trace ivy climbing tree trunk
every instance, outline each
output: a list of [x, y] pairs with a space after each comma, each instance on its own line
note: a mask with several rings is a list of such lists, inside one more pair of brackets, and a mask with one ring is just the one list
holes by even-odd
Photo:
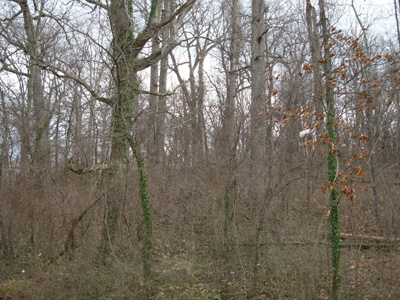
[[330, 213], [329, 218], [331, 230], [330, 234], [332, 262], [332, 299], [336, 300], [340, 299], [340, 286], [341, 282], [340, 263], [340, 246], [341, 242], [340, 235], [340, 221], [339, 198], [339, 190], [336, 184], [338, 181], [337, 133], [335, 124], [336, 118], [334, 94], [332, 83], [332, 67], [330, 45], [330, 27], [329, 29], [325, 9], [325, 4], [324, 0], [319, 0], [320, 12], [320, 21], [322, 28], [324, 53], [323, 64], [325, 76], [325, 100], [327, 111], [327, 118], [326, 127], [328, 134], [328, 154], [327, 158], [328, 178], [332, 188], [331, 188], [329, 201]]
[[[108, 5], [100, 6], [107, 10], [112, 32], [112, 60], [115, 64], [114, 69], [115, 86], [113, 97], [109, 103], [112, 107], [112, 130], [111, 163], [112, 167], [108, 177], [111, 182], [118, 180], [118, 175], [126, 167], [129, 160], [129, 149], [131, 149], [138, 167], [140, 192], [140, 197], [142, 205], [143, 220], [145, 224], [146, 231], [144, 239], [144, 245], [142, 250], [145, 279], [149, 278], [152, 230], [151, 206], [147, 189], [147, 177], [134, 134], [134, 116], [140, 90], [138, 80], [138, 72], [152, 66], [164, 58], [180, 43], [175, 33], [162, 43], [162, 47], [153, 47], [151, 54], [144, 54], [143, 49], [150, 40], [158, 35], [168, 25], [173, 28], [172, 32], [177, 33], [186, 14], [194, 4], [196, 0], [189, 0], [178, 8], [166, 16], [159, 18], [159, 0], [152, 0], [145, 27], [138, 33], [134, 33], [136, 29], [133, 20], [133, 0], [111, 0]], [[117, 239], [123, 196], [116, 193], [108, 196], [106, 203], [101, 248], [102, 254], [107, 254], [111, 251]], [[88, 0], [88, 4], [94, 1]], [[94, 4], [99, 5], [100, 1]]]
[[[111, 0], [108, 12], [113, 36], [112, 47], [114, 60], [116, 65], [115, 72], [115, 88], [112, 106], [112, 129], [111, 162], [112, 168], [108, 177], [111, 185], [113, 184], [119, 171], [124, 168], [128, 161], [128, 144], [124, 136], [127, 132], [131, 132], [134, 112], [134, 106], [137, 95], [137, 76], [135, 71], [131, 64], [132, 49], [128, 46], [133, 42], [132, 19], [132, 3], [129, 1]], [[107, 255], [112, 251], [116, 241], [121, 205], [123, 201], [118, 193], [118, 187], [115, 192], [108, 195], [104, 213], [104, 224], [102, 233], [101, 250], [103, 255]]]
[[130, 146], [137, 164], [139, 175], [139, 179], [140, 183], [139, 190], [142, 208], [146, 231], [144, 240], [144, 244], [142, 252], [142, 258], [144, 269], [144, 274], [146, 279], [149, 278], [151, 266], [150, 256], [150, 252], [152, 247], [152, 236], [153, 230], [151, 210], [151, 205], [148, 192], [148, 187], [147, 174], [144, 168], [144, 163], [137, 146], [135, 140], [131, 136], [127, 135], [125, 137]]

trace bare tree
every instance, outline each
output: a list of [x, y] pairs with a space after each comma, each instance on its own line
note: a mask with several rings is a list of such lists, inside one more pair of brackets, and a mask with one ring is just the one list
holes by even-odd
[[[151, 66], [170, 53], [179, 43], [176, 35], [170, 37], [163, 47], [149, 54], [142, 52], [148, 41], [158, 34], [166, 25], [171, 24], [176, 28], [174, 32], [180, 27], [186, 14], [196, 1], [190, 0], [174, 11], [167, 17], [158, 20], [157, 11], [159, 4], [157, 0], [152, 1], [148, 13], [146, 23], [143, 29], [135, 35], [133, 30], [134, 26], [132, 1], [112, 0], [110, 4], [89, 0], [87, 2], [106, 10], [109, 18], [112, 34], [112, 58], [114, 65], [113, 75], [115, 80], [114, 93], [111, 100], [103, 100], [112, 106], [112, 129], [111, 160], [114, 170], [122, 169], [128, 160], [130, 148], [134, 155], [138, 168], [139, 176], [140, 196], [144, 222], [146, 230], [142, 252], [145, 279], [148, 278], [150, 270], [150, 252], [152, 245], [152, 233], [153, 229], [150, 203], [147, 188], [147, 176], [144, 168], [144, 164], [135, 139], [131, 137], [134, 123], [135, 110], [138, 106], [139, 83], [138, 78], [138, 72]], [[118, 198], [110, 196], [107, 200], [107, 205], [105, 223], [103, 230], [103, 239], [102, 243], [103, 253], [110, 252], [110, 246], [115, 242], [122, 203]]]
[[[46, 39], [43, 26], [45, 15], [45, 3], [34, 1], [34, 12], [35, 16], [33, 16], [27, 0], [15, 0], [14, 3], [18, 4], [20, 10], [9, 17], [2, 22], [2, 37], [9, 43], [23, 51], [28, 55], [28, 68], [27, 72], [21, 72], [13, 66], [10, 60], [5, 55], [2, 59], [3, 69], [7, 71], [26, 76], [27, 78], [27, 104], [23, 113], [25, 118], [22, 133], [22, 147], [21, 158], [25, 164], [28, 159], [30, 153], [32, 162], [40, 164], [49, 164], [50, 158], [49, 125], [47, 121], [49, 113], [48, 105], [45, 101], [40, 63], [41, 59], [44, 55], [46, 45], [43, 39]], [[9, 30], [19, 15], [22, 15], [24, 32], [26, 39], [19, 40], [19, 33], [13, 30]], [[31, 130], [30, 124], [31, 116], [33, 119], [33, 126]], [[30, 140], [30, 130], [34, 136], [33, 140]], [[51, 37], [47, 39], [47, 41], [51, 41]], [[31, 144], [33, 149], [31, 150]]]
[[[180, 67], [181, 61], [177, 60], [176, 54], [171, 54], [172, 68], [177, 77], [181, 87], [187, 109], [187, 120], [190, 125], [189, 136], [185, 136], [187, 147], [190, 151], [192, 161], [196, 157], [201, 157], [206, 149], [206, 142], [204, 116], [205, 85], [204, 62], [208, 54], [215, 46], [215, 44], [212, 39], [213, 35], [213, 26], [216, 22], [215, 18], [210, 19], [206, 12], [199, 18], [193, 13], [192, 21], [185, 24], [184, 33], [186, 40], [186, 53], [188, 61], [189, 77], [187, 81], [185, 81]], [[195, 12], [201, 8], [196, 6]], [[206, 18], [207, 23], [203, 22]]]

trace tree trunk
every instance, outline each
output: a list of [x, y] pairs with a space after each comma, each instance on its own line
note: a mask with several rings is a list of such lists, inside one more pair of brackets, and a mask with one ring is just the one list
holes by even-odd
[[[27, 38], [27, 42], [26, 46], [30, 62], [29, 62], [28, 95], [28, 103], [33, 102], [33, 127], [35, 134], [34, 147], [32, 155], [32, 162], [39, 164], [48, 164], [50, 160], [49, 126], [46, 121], [47, 117], [46, 112], [48, 111], [43, 94], [43, 87], [41, 73], [41, 69], [39, 65], [38, 38], [38, 33], [40, 30], [40, 16], [37, 22], [36, 29], [27, 1], [25, 0], [14, 1], [19, 4], [23, 14], [25, 31]], [[30, 109], [26, 112], [30, 115]]]
[[238, 0], [232, 0], [230, 4], [231, 27], [230, 36], [230, 47], [229, 54], [230, 60], [229, 73], [227, 73], [227, 94], [223, 109], [221, 141], [218, 151], [219, 150], [223, 166], [227, 168], [228, 178], [225, 191], [225, 220], [224, 224], [225, 246], [226, 250], [229, 251], [229, 230], [231, 219], [232, 198], [233, 190], [233, 174], [234, 162], [236, 158], [236, 146], [234, 142], [235, 126], [235, 104], [237, 93], [237, 83], [239, 62], [240, 46], [239, 6]]
[[[251, 99], [250, 116], [251, 120], [250, 129], [250, 173], [252, 208], [255, 214], [254, 224], [255, 228], [254, 237], [256, 245], [259, 245], [259, 238], [264, 228], [263, 219], [265, 211], [265, 182], [264, 178], [265, 162], [266, 128], [266, 118], [264, 109], [266, 104], [266, 70], [265, 15], [266, 9], [264, 0], [252, 0], [252, 15], [251, 62]], [[254, 270], [253, 291], [256, 292], [258, 287], [258, 280], [259, 250], [257, 246], [255, 250], [254, 259]]]
[[9, 165], [9, 145], [8, 141], [9, 137], [9, 123], [7, 111], [6, 112], [5, 99], [4, 92], [0, 89], [1, 110], [2, 120], [1, 120], [4, 127], [3, 129], [2, 127], [2, 134], [1, 138], [2, 138], [0, 153], [0, 192], [2, 186], [4, 173], [5, 174], [7, 174]]
[[[326, 17], [324, 0], [319, 0], [320, 12], [320, 20], [322, 27], [323, 35], [324, 57], [325, 89], [325, 98], [327, 110], [327, 120], [326, 127], [329, 137], [327, 162], [328, 168], [328, 177], [330, 184], [335, 185], [338, 181], [338, 173], [337, 135], [335, 123], [336, 119], [334, 93], [333, 87], [331, 83], [332, 73], [331, 53], [328, 45], [330, 41], [330, 29], [328, 26], [328, 21]], [[341, 276], [340, 267], [340, 246], [341, 242], [340, 235], [340, 221], [339, 198], [339, 190], [337, 186], [330, 191], [330, 200], [329, 205], [330, 209], [330, 213], [329, 217], [331, 229], [330, 237], [331, 243], [332, 265], [332, 300], [340, 300], [340, 294]]]
[[[311, 62], [313, 66], [313, 100], [315, 104], [315, 112], [319, 113], [323, 112], [322, 87], [322, 76], [320, 64], [321, 58], [321, 50], [318, 27], [317, 16], [315, 9], [311, 4], [311, 0], [307, 0], [306, 7], [306, 18], [308, 37], [310, 46], [311, 58]], [[319, 126], [316, 130], [316, 135], [319, 136], [322, 132], [324, 126]]]
[[[198, 148], [197, 152], [201, 157], [206, 149], [205, 125], [204, 114], [204, 101], [205, 93], [204, 70], [204, 61], [207, 54], [202, 54], [199, 62], [198, 71], [198, 79], [197, 102], [196, 106], [197, 108], [197, 124], [196, 133], [198, 136]], [[207, 46], [208, 42], [206, 40], [204, 48], [208, 47]]]
[[[167, 92], [167, 83], [168, 61], [168, 56], [166, 56], [160, 60], [160, 69], [159, 88], [158, 105], [157, 103], [158, 111], [156, 121], [156, 143], [155, 147], [156, 153], [156, 162], [163, 162], [165, 157], [164, 143], [165, 141], [165, 120], [167, 109], [166, 100], [166, 96], [162, 96]], [[162, 18], [167, 17], [174, 8], [174, 0], [164, 0], [164, 9], [162, 14]], [[168, 39], [172, 30], [168, 25], [162, 31], [162, 41], [163, 47], [166, 47]], [[175, 35], [172, 31], [170, 35]]]
[[[396, 0], [394, 0], [395, 15], [396, 21], [397, 36], [399, 47], [400, 50], [400, 31], [399, 14], [399, 8], [397, 3]], [[400, 2], [399, 0], [399, 4], [400, 6]]]
[[[143, 220], [145, 224], [146, 232], [143, 243], [144, 245], [142, 250], [145, 280], [148, 279], [150, 271], [150, 258], [152, 231], [151, 207], [147, 190], [147, 178], [142, 159], [135, 139], [132, 135], [135, 109], [137, 105], [137, 98], [139, 91], [139, 86], [136, 73], [151, 66], [167, 56], [177, 44], [177, 38], [168, 39], [168, 43], [148, 56], [141, 57], [142, 50], [150, 39], [157, 35], [162, 28], [171, 23], [176, 27], [181, 24], [186, 13], [193, 5], [196, 0], [190, 0], [182, 5], [174, 14], [171, 13], [172, 18], [167, 18], [158, 22], [159, 0], [152, 0], [145, 28], [134, 37], [132, 15], [133, 9], [131, 0], [111, 0], [108, 9], [109, 16], [113, 37], [113, 58], [115, 62], [115, 87], [114, 98], [112, 102], [112, 138], [111, 161], [113, 169], [109, 176], [110, 180], [117, 180], [116, 175], [126, 166], [129, 159], [129, 147], [132, 151], [138, 167], [140, 194], [142, 208]], [[122, 200], [118, 194], [108, 197], [105, 212], [102, 243], [103, 254], [111, 250], [116, 240]]]
[[[114, 99], [112, 107], [112, 126], [111, 159], [112, 170], [109, 175], [110, 185], [114, 184], [114, 180], [118, 180], [118, 173], [125, 168], [129, 160], [129, 145], [125, 137], [127, 134], [131, 134], [133, 127], [133, 119], [135, 103], [137, 100], [137, 92], [138, 88], [137, 77], [134, 65], [134, 57], [132, 57], [132, 43], [134, 39], [132, 29], [131, 11], [127, 1], [121, 0], [112, 0], [110, 4], [109, 13], [109, 17], [113, 35], [113, 56], [116, 60], [115, 76], [116, 80], [115, 84]], [[123, 200], [117, 190], [115, 193], [110, 193], [107, 198], [104, 215], [104, 222], [101, 246], [101, 251], [103, 255], [109, 254], [112, 250], [117, 241], [117, 235], [120, 219], [120, 212]]]
[[[375, 101], [375, 94], [373, 90], [370, 86], [374, 84], [373, 72], [372, 68], [369, 64], [367, 67], [367, 73], [368, 83], [369, 87], [367, 89], [368, 91], [366, 100], [367, 114], [367, 122], [368, 136], [370, 140], [368, 146], [370, 157], [369, 165], [370, 169], [371, 182], [373, 193], [374, 205], [375, 211], [375, 215], [380, 235], [383, 235], [383, 230], [380, 218], [379, 207], [379, 196], [377, 186], [376, 166], [374, 154], [373, 153], [375, 145], [375, 138], [374, 117], [373, 108]], [[366, 32], [361, 21], [354, 5], [354, 0], [352, 0], [352, 7], [355, 14], [357, 20], [363, 32], [363, 37], [365, 45], [368, 59], [371, 55], [369, 45]]]
[[[158, 70], [159, 70], [158, 66], [158, 62], [152, 65], [150, 71], [150, 85], [149, 106], [149, 134], [147, 144], [147, 148], [148, 156], [151, 161], [156, 162], [157, 160], [157, 148], [156, 150], [157, 128], [156, 121], [158, 117], [157, 104], [158, 81], [159, 77]], [[158, 51], [160, 47], [159, 46], [159, 37], [155, 36], [152, 40], [152, 52]]]

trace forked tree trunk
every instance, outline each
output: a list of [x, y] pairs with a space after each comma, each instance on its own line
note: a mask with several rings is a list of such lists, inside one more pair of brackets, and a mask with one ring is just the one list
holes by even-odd
[[[137, 106], [137, 99], [139, 91], [139, 86], [136, 73], [151, 66], [167, 56], [178, 43], [176, 37], [169, 39], [160, 49], [156, 49], [149, 56], [141, 57], [142, 51], [148, 41], [158, 34], [162, 28], [169, 24], [175, 27], [176, 32], [188, 10], [194, 5], [195, 0], [190, 0], [185, 3], [168, 17], [158, 21], [158, 0], [152, 0], [146, 25], [141, 32], [134, 36], [132, 15], [133, 11], [132, 0], [111, 0], [107, 9], [109, 16], [113, 38], [113, 57], [115, 64], [115, 90], [112, 105], [112, 137], [111, 164], [113, 169], [108, 176], [111, 182], [119, 179], [115, 176], [126, 167], [129, 160], [129, 147], [132, 151], [138, 167], [140, 194], [142, 205], [143, 220], [145, 224], [146, 232], [144, 239], [142, 253], [145, 279], [148, 279], [150, 271], [150, 257], [152, 233], [151, 207], [147, 190], [147, 178], [142, 159], [135, 139], [132, 135], [133, 131], [135, 107]], [[107, 254], [115, 243], [117, 238], [122, 200], [119, 194], [108, 196], [106, 205], [101, 247], [103, 254]]]

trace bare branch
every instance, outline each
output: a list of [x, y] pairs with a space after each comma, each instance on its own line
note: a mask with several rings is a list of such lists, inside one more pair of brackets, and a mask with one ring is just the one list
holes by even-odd
[[23, 76], [27, 77], [31, 76], [29, 74], [18, 70], [13, 68], [9, 67], [5, 61], [5, 59], [1, 58], [0, 57], [0, 62], [2, 65], [0, 69], [0, 74], [3, 71], [8, 71], [6, 72], [14, 73], [14, 74]]
[[93, 4], [96, 6], [98, 6], [104, 9], [108, 10], [109, 8], [109, 6], [108, 5], [103, 3], [100, 1], [90, 0], [86, 0], [86, 2]]
[[134, 55], [138, 55], [141, 51], [147, 42], [162, 28], [170, 23], [178, 16], [178, 22], [182, 22], [183, 17], [185, 16], [187, 12], [194, 4], [197, 0], [189, 0], [184, 4], [172, 14], [170, 16], [166, 17], [157, 23], [149, 23], [147, 27], [141, 32], [133, 42], [134, 50]]
[[110, 98], [102, 97], [95, 92], [90, 86], [89, 84], [88, 84], [80, 78], [68, 73], [64, 70], [62, 70], [56, 67], [46, 64], [42, 63], [38, 64], [41, 68], [49, 71], [59, 78], [71, 79], [81, 85], [91, 94], [93, 98], [108, 105], [112, 105], [114, 103], [113, 102]]
[[145, 94], [157, 96], [161, 97], [170, 96], [174, 95], [176, 92], [183, 84], [180, 84], [174, 88], [171, 92], [161, 93], [152, 92], [144, 90], [138, 90], [138, 93], [143, 94]]

